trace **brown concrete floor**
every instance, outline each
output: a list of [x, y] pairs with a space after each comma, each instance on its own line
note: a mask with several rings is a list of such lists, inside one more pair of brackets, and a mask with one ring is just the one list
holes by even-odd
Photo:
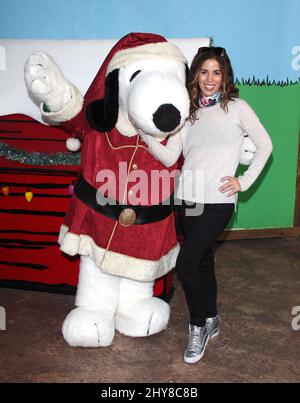
[[0, 382], [145, 382], [198, 382], [300, 382], [300, 332], [292, 329], [292, 308], [300, 305], [300, 238], [284, 239], [228, 241], [217, 245], [216, 258], [216, 267], [219, 284], [219, 309], [222, 319], [220, 336], [209, 343], [205, 356], [198, 364], [186, 365], [181, 358], [186, 345], [187, 329], [187, 313], [180, 284], [175, 280], [176, 291], [171, 303], [172, 313], [168, 329], [160, 334], [145, 338], [131, 338], [117, 334], [111, 347], [96, 349], [70, 348], [63, 339], [60, 328], [65, 316], [73, 306], [74, 297], [70, 296], [0, 288], [0, 305], [7, 309], [7, 331], [0, 331]]

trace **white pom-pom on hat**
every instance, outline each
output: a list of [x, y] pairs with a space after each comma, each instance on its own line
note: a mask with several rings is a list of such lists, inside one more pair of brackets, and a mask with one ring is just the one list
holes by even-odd
[[74, 152], [79, 150], [81, 146], [80, 140], [71, 137], [66, 140], [66, 146], [69, 151], [73, 151]]

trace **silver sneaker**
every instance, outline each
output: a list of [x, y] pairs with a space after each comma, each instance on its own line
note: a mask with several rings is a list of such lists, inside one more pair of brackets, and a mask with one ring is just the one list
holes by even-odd
[[189, 325], [189, 340], [188, 347], [184, 354], [184, 361], [187, 363], [195, 363], [200, 360], [203, 356], [209, 339], [208, 333], [206, 325], [200, 327], [193, 325]]
[[209, 339], [213, 339], [214, 337], [218, 336], [219, 332], [219, 316], [217, 315], [214, 317], [206, 318], [206, 325], [208, 333]]

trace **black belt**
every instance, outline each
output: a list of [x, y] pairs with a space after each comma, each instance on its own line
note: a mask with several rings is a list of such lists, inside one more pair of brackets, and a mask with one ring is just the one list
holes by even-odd
[[84, 203], [95, 210], [97, 212], [102, 214], [107, 217], [118, 220], [121, 225], [126, 226], [130, 226], [134, 224], [146, 224], [160, 221], [168, 217], [173, 210], [174, 203], [173, 194], [168, 199], [157, 205], [145, 206], [125, 205], [112, 199], [106, 198], [102, 195], [101, 195], [106, 202], [105, 204], [98, 204], [96, 196], [98, 191], [86, 181], [81, 174], [74, 187], [74, 194]]

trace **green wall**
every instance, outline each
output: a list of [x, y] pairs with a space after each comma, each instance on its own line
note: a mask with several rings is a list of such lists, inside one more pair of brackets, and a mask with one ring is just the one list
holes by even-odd
[[[247, 192], [240, 193], [237, 213], [233, 217], [227, 228], [236, 229], [279, 228], [288, 227], [293, 227], [296, 185], [300, 114], [300, 82], [293, 84], [289, 83], [283, 84], [239, 84], [240, 97], [246, 100], [254, 109], [272, 138], [273, 146], [273, 152], [271, 157], [259, 178]], [[241, 166], [239, 172], [244, 170]]]

